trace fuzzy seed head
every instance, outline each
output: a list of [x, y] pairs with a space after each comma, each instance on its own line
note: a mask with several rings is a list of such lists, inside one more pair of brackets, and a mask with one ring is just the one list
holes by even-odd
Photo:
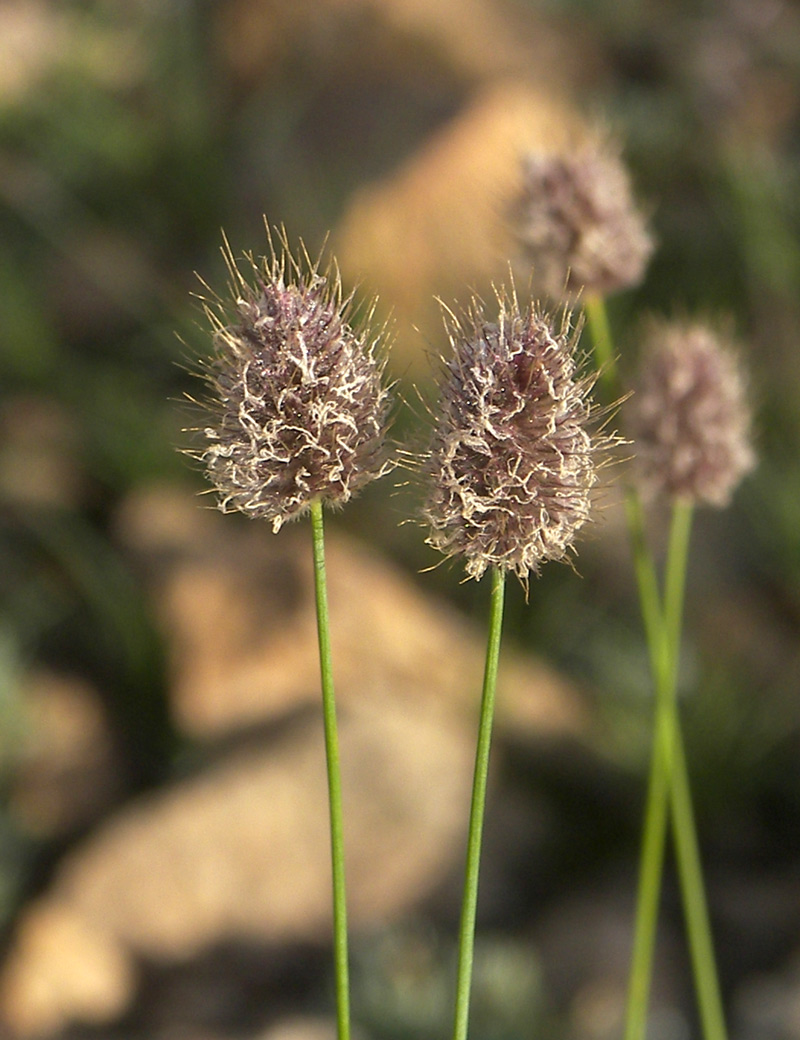
[[615, 439], [592, 434], [591, 378], [580, 377], [575, 338], [565, 317], [559, 332], [548, 318], [533, 307], [521, 313], [515, 293], [497, 292], [500, 313], [496, 322], [487, 321], [482, 304], [475, 300], [469, 312], [459, 317], [445, 310], [445, 324], [453, 351], [443, 364], [437, 420], [425, 466], [429, 494], [422, 513], [430, 528], [427, 543], [449, 556], [464, 555], [467, 575], [478, 580], [490, 565], [514, 572], [525, 585], [530, 573], [538, 574], [541, 562], [567, 558], [579, 530], [590, 517], [591, 491], [597, 480], [597, 455]]
[[680, 321], [653, 323], [646, 338], [637, 390], [628, 402], [629, 422], [634, 440], [638, 478], [645, 492], [670, 499], [722, 507], [728, 504], [735, 487], [756, 463], [750, 437], [750, 414], [746, 399], [746, 389], [738, 360], [724, 336], [704, 324]]
[[510, 209], [512, 225], [524, 254], [532, 266], [532, 278], [537, 290], [557, 300], [565, 294], [574, 299], [582, 291], [587, 294], [605, 296], [640, 283], [654, 246], [643, 217], [635, 205], [628, 174], [617, 152], [608, 144], [588, 143], [572, 154], [562, 156], [531, 154], [523, 159], [522, 185]]
[[352, 297], [343, 298], [337, 269], [324, 272], [303, 253], [300, 261], [295, 260], [282, 233], [277, 253], [270, 238], [270, 255], [259, 262], [248, 256], [252, 278], [242, 276], [226, 243], [224, 251], [231, 278], [231, 301], [206, 300], [206, 312], [213, 330], [216, 355], [205, 373], [212, 394], [206, 403], [211, 420], [203, 431], [206, 447], [195, 453], [218, 492], [218, 507], [225, 512], [239, 510], [251, 517], [269, 520], [275, 530], [305, 512], [316, 498], [331, 506], [343, 504], [361, 487], [388, 469], [383, 448], [390, 397], [381, 384], [382, 366], [376, 358], [377, 337], [350, 324]]

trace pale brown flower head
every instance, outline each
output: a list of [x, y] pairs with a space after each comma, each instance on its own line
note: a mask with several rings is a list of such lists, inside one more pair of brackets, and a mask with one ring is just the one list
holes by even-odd
[[510, 207], [512, 226], [525, 256], [532, 266], [532, 280], [537, 290], [555, 299], [561, 299], [565, 293], [573, 299], [583, 290], [586, 294], [605, 296], [636, 285], [641, 281], [654, 245], [643, 218], [633, 199], [629, 177], [617, 151], [611, 145], [595, 141], [584, 144], [570, 154], [558, 155], [530, 154], [523, 159], [522, 182], [518, 195]]
[[303, 251], [300, 261], [293, 257], [283, 234], [278, 253], [269, 239], [270, 255], [257, 262], [248, 256], [251, 278], [242, 276], [226, 243], [224, 250], [231, 278], [231, 300], [206, 299], [206, 313], [212, 325], [216, 357], [208, 366], [207, 381], [213, 394], [207, 403], [211, 420], [203, 431], [207, 445], [196, 453], [219, 494], [219, 508], [270, 521], [274, 530], [305, 512], [315, 498], [333, 506], [345, 503], [358, 489], [387, 470], [383, 447], [390, 398], [381, 383], [383, 365], [376, 359], [377, 336], [351, 325], [352, 297], [343, 298], [338, 271], [333, 267], [322, 273]]
[[559, 330], [533, 306], [522, 313], [515, 294], [498, 291], [498, 321], [487, 321], [482, 303], [474, 301], [470, 310], [459, 317], [445, 310], [445, 323], [452, 349], [451, 358], [444, 360], [436, 423], [424, 469], [429, 490], [423, 513], [431, 531], [427, 543], [449, 556], [464, 555], [467, 575], [479, 579], [490, 565], [513, 571], [523, 582], [547, 560], [563, 560], [569, 553], [578, 532], [591, 515], [591, 491], [597, 480], [598, 456], [615, 438], [591, 433], [593, 378], [580, 376], [575, 337], [565, 317]]
[[746, 398], [746, 389], [739, 362], [725, 336], [703, 323], [685, 321], [652, 323], [645, 341], [637, 390], [626, 405], [635, 447], [637, 475], [644, 491], [670, 499], [722, 507], [727, 505], [739, 481], [756, 465], [750, 437], [751, 418]]

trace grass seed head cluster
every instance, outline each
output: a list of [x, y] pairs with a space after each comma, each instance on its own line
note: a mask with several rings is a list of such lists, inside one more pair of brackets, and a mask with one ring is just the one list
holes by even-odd
[[227, 247], [226, 257], [231, 277], [232, 301], [207, 300], [206, 311], [213, 328], [216, 357], [208, 368], [210, 422], [204, 431], [206, 446], [198, 454], [217, 493], [222, 511], [240, 510], [250, 517], [268, 519], [277, 533], [282, 524], [303, 514], [317, 498], [331, 507], [343, 504], [364, 485], [383, 474], [387, 467], [384, 445], [390, 401], [382, 382], [382, 363], [375, 354], [379, 337], [369, 331], [369, 314], [363, 327], [353, 327], [351, 297], [343, 297], [338, 273], [333, 267], [324, 273], [304, 255], [296, 261], [283, 238], [280, 249], [258, 263], [251, 260], [251, 279], [243, 277]]
[[644, 492], [671, 500], [684, 500], [698, 505], [726, 506], [739, 482], [756, 464], [750, 437], [751, 422], [745, 384], [738, 356], [724, 335], [706, 324], [688, 321], [653, 322], [645, 339], [637, 388], [628, 405], [630, 427], [633, 436], [638, 478]]
[[590, 398], [594, 378], [580, 375], [575, 336], [566, 317], [559, 328], [534, 306], [521, 310], [515, 293], [497, 291], [498, 318], [490, 321], [478, 300], [462, 317], [446, 310], [445, 319], [452, 355], [444, 360], [435, 428], [425, 468], [429, 490], [423, 513], [430, 527], [428, 543], [448, 556], [463, 555], [468, 576], [479, 579], [490, 565], [514, 572], [525, 583], [530, 573], [537, 574], [543, 561], [565, 559], [591, 511], [591, 493], [598, 476], [598, 458], [615, 438], [592, 433], [593, 407]]
[[567, 154], [529, 154], [524, 158], [521, 182], [517, 195], [510, 207], [510, 218], [519, 244], [532, 269], [532, 278], [537, 290], [553, 299], [576, 298], [580, 294], [605, 296], [634, 286], [641, 281], [655, 244], [644, 219], [634, 201], [628, 173], [617, 151], [608, 143], [596, 139]]
[[[274, 530], [306, 512], [314, 501], [337, 507], [392, 466], [385, 444], [390, 402], [377, 349], [383, 334], [370, 331], [372, 312], [356, 323], [352, 296], [344, 296], [336, 266], [323, 270], [302, 249], [297, 260], [280, 231], [277, 251], [269, 237], [269, 255], [257, 263], [250, 255], [248, 278], [241, 273], [226, 242], [224, 251], [230, 275], [229, 300], [212, 294], [205, 301], [216, 352], [205, 373], [209, 389], [203, 447], [195, 452], [217, 490], [219, 507], [270, 521]], [[592, 396], [596, 376], [583, 373], [567, 310], [559, 324], [534, 304], [521, 307], [515, 290], [496, 290], [496, 318], [476, 299], [464, 312], [444, 311], [450, 354], [441, 364], [437, 410], [422, 468], [427, 481], [422, 516], [428, 528], [427, 543], [447, 556], [463, 556], [468, 577], [479, 579], [490, 566], [513, 572], [525, 585], [545, 561], [569, 558], [580, 530], [590, 518], [600, 470], [620, 438], [599, 428]], [[642, 486], [667, 497], [724, 506], [738, 481], [753, 465], [745, 391], [737, 362], [716, 333], [699, 323], [653, 323], [637, 392], [627, 407]], [[532, 284], [551, 297], [573, 299], [582, 292], [600, 298], [641, 280], [654, 244], [633, 198], [629, 178], [617, 151], [598, 137], [569, 154], [526, 157], [523, 163], [520, 192], [511, 210], [518, 239], [532, 267]]]

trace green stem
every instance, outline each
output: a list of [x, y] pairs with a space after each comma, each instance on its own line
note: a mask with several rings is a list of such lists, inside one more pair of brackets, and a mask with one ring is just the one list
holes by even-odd
[[[640, 855], [633, 946], [625, 1019], [625, 1040], [644, 1040], [646, 1027], [665, 848], [669, 786], [669, 756], [665, 747], [666, 721], [666, 699], [662, 692], [668, 688], [670, 674], [669, 647], [662, 621], [661, 599], [653, 560], [646, 543], [644, 514], [640, 498], [633, 489], [627, 489], [625, 497], [626, 514], [651, 669], [657, 693], [655, 724]], [[589, 296], [585, 307], [598, 373], [612, 397], [620, 397], [619, 379], [606, 308], [601, 296]]]
[[628, 487], [625, 493], [625, 506], [628, 531], [630, 539], [642, 615], [652, 674], [656, 675], [660, 669], [659, 656], [665, 652], [666, 647], [661, 645], [662, 608], [660, 591], [652, 557], [647, 546], [645, 534], [645, 517], [641, 500], [634, 488]]
[[[688, 562], [688, 552], [693, 514], [692, 503], [679, 501], [673, 504], [665, 573], [664, 608], [665, 634], [673, 670], [677, 672], [680, 653], [681, 633], [685, 580]], [[673, 696], [677, 677], [672, 675]]]
[[640, 859], [633, 950], [628, 988], [624, 1040], [644, 1040], [646, 1027], [664, 856], [669, 779], [662, 751], [661, 739], [655, 736], [648, 785]]
[[349, 1040], [350, 1028], [348, 948], [342, 801], [336, 711], [331, 659], [331, 650], [324, 547], [323, 516], [322, 503], [316, 499], [311, 506], [315, 592], [322, 693], [329, 804], [332, 868], [334, 953], [338, 1040]]
[[713, 944], [686, 761], [674, 693], [679, 657], [683, 599], [693, 508], [689, 503], [676, 503], [674, 507], [665, 587], [664, 624], [673, 669], [670, 732], [670, 799], [672, 814], [672, 828], [693, 972], [703, 1033], [706, 1040], [726, 1040], [727, 1032], [713, 948]]
[[[651, 566], [637, 565], [642, 610], [651, 651], [657, 702], [654, 747], [645, 820], [639, 902], [626, 1027], [626, 1040], [640, 1040], [644, 1037], [662, 865], [654, 866], [657, 853], [663, 858], [667, 797], [672, 811], [673, 832], [699, 1010], [706, 1040], [726, 1040], [724, 1017], [716, 968], [688, 777], [675, 696], [680, 649], [685, 580], [693, 509], [688, 503], [677, 503], [673, 509], [666, 566], [663, 614], [653, 611]], [[639, 534], [636, 507], [629, 507], [635, 553]]]
[[[656, 695], [656, 715], [639, 874], [635, 933], [626, 1015], [625, 1040], [642, 1040], [645, 1033], [666, 835], [667, 801], [671, 810], [676, 855], [698, 1003], [705, 1040], [727, 1040], [687, 769], [675, 697], [680, 649], [684, 591], [693, 508], [687, 504], [674, 505], [666, 567], [663, 611], [654, 565], [645, 540], [645, 526], [641, 499], [632, 488], [626, 492], [625, 504], [644, 625]], [[586, 310], [598, 370], [610, 393], [620, 397], [619, 377], [603, 298], [587, 297]]]
[[671, 796], [673, 832], [683, 903], [702, 1029], [705, 1040], [726, 1040], [727, 1032], [714, 953], [710, 921], [704, 887], [702, 867], [698, 845], [684, 748], [679, 728], [675, 732]]
[[619, 398], [618, 375], [610, 327], [604, 300], [601, 296], [592, 294], [586, 297], [585, 311], [591, 335], [595, 362], [601, 380], [615, 399]]
[[458, 967], [453, 1040], [467, 1040], [473, 962], [482, 831], [485, 808], [489, 759], [503, 614], [505, 571], [495, 566], [493, 573], [488, 639], [469, 825], [464, 890], [459, 938]]
[[646, 1027], [665, 848], [668, 799], [670, 744], [667, 688], [672, 674], [656, 575], [644, 538], [643, 516], [640, 501], [632, 490], [625, 499], [640, 601], [656, 694], [656, 714], [641, 847], [634, 934], [625, 1023], [625, 1040], [644, 1040]]

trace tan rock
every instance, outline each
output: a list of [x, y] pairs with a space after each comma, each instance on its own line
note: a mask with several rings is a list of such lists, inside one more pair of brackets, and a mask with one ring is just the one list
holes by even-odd
[[514, 70], [547, 69], [548, 80], [558, 82], [574, 71], [575, 40], [567, 41], [543, 19], [514, 17], [513, 6], [493, 0], [365, 0], [297, 0], [289, 5], [273, 0], [229, 0], [216, 11], [218, 43], [234, 77], [254, 80], [277, 73], [298, 54], [313, 52], [319, 65], [340, 66], [345, 74], [350, 63], [346, 57], [357, 41], [360, 46], [359, 69], [378, 61], [398, 66], [405, 60], [407, 77], [426, 75], [419, 65], [420, 55], [452, 69], [459, 77], [471, 79], [496, 76]]
[[456, 298], [466, 305], [471, 289], [486, 294], [492, 281], [508, 281], [508, 263], [517, 254], [504, 213], [520, 179], [520, 158], [530, 147], [557, 149], [582, 134], [581, 122], [568, 99], [549, 88], [540, 88], [521, 81], [503, 81], [482, 87], [471, 104], [386, 179], [357, 191], [332, 237], [332, 247], [348, 280], [361, 281], [390, 305], [399, 332], [390, 359], [396, 372], [419, 372], [427, 364], [426, 353], [437, 353], [443, 348], [430, 345], [442, 343], [440, 311], [433, 297], [441, 297], [448, 305]]
[[30, 908], [0, 978], [0, 1009], [3, 1013], [0, 1028], [9, 1027], [19, 1036], [39, 1036], [54, 1032], [73, 1018], [88, 1022], [103, 1022], [122, 1012], [133, 995], [135, 976], [132, 960], [114, 937], [107, 933], [101, 922], [90, 921], [66, 903], [49, 900]]
[[258, 1040], [335, 1040], [337, 1034], [335, 1022], [325, 1019], [298, 1016], [281, 1020], [267, 1030]]
[[[167, 961], [186, 959], [223, 940], [326, 941], [331, 928], [330, 863], [323, 736], [317, 715], [298, 719], [270, 745], [242, 752], [163, 793], [144, 799], [120, 814], [65, 860], [48, 894], [23, 916], [2, 981], [0, 993], [2, 1019], [21, 1035], [44, 1033], [75, 1019], [94, 1021], [119, 1014], [132, 995], [134, 954]], [[355, 929], [387, 921], [425, 898], [449, 871], [464, 828], [472, 760], [472, 736], [465, 727], [441, 727], [439, 719], [388, 700], [344, 715], [341, 731], [350, 922]]]
[[[307, 525], [299, 524], [273, 536], [263, 524], [241, 522], [198, 507], [197, 499], [180, 490], [153, 490], [130, 498], [120, 518], [119, 532], [152, 573], [154, 597], [170, 649], [175, 717], [183, 730], [196, 736], [209, 736], [277, 717], [301, 705], [319, 703], [319, 679], [310, 541]], [[329, 530], [326, 548], [334, 665], [340, 704], [375, 703], [394, 697], [416, 711], [425, 706], [446, 716], [474, 718], [482, 673], [485, 634], [468, 623], [446, 603], [422, 595], [410, 578], [375, 552]], [[501, 661], [498, 718], [541, 734], [577, 734], [586, 726], [583, 702], [575, 689], [542, 663], [504, 651]]]
[[[63, 866], [55, 893], [89, 920], [101, 923], [125, 944], [150, 954], [180, 958], [194, 954], [223, 935], [280, 940], [318, 939], [327, 933], [330, 913], [327, 802], [321, 724], [316, 716], [297, 721], [270, 746], [236, 754], [232, 759], [141, 803], [117, 817]], [[417, 900], [449, 862], [451, 845], [459, 834], [471, 763], [470, 736], [388, 702], [345, 715], [340, 724], [352, 918], [354, 924], [393, 914]]]
[[[150, 575], [152, 593], [171, 650], [176, 713], [183, 728], [197, 737], [230, 736], [232, 749], [195, 774], [122, 810], [63, 861], [48, 892], [21, 918], [0, 989], [0, 1017], [26, 1037], [79, 1019], [98, 1020], [118, 1014], [132, 996], [135, 958], [181, 963], [222, 942], [326, 942], [330, 935], [330, 871], [326, 784], [307, 524], [273, 535], [264, 527], [201, 510], [190, 493], [154, 490], [129, 500], [118, 529]], [[328, 574], [340, 719], [350, 920], [354, 929], [374, 928], [413, 911], [460, 868], [466, 828], [485, 635], [443, 604], [425, 598], [401, 571], [352, 541], [332, 533], [328, 541]], [[578, 693], [543, 666], [503, 651], [497, 728], [512, 727], [516, 733], [560, 736], [581, 734], [587, 722]], [[270, 723], [237, 745], [234, 733], [257, 723]]]

